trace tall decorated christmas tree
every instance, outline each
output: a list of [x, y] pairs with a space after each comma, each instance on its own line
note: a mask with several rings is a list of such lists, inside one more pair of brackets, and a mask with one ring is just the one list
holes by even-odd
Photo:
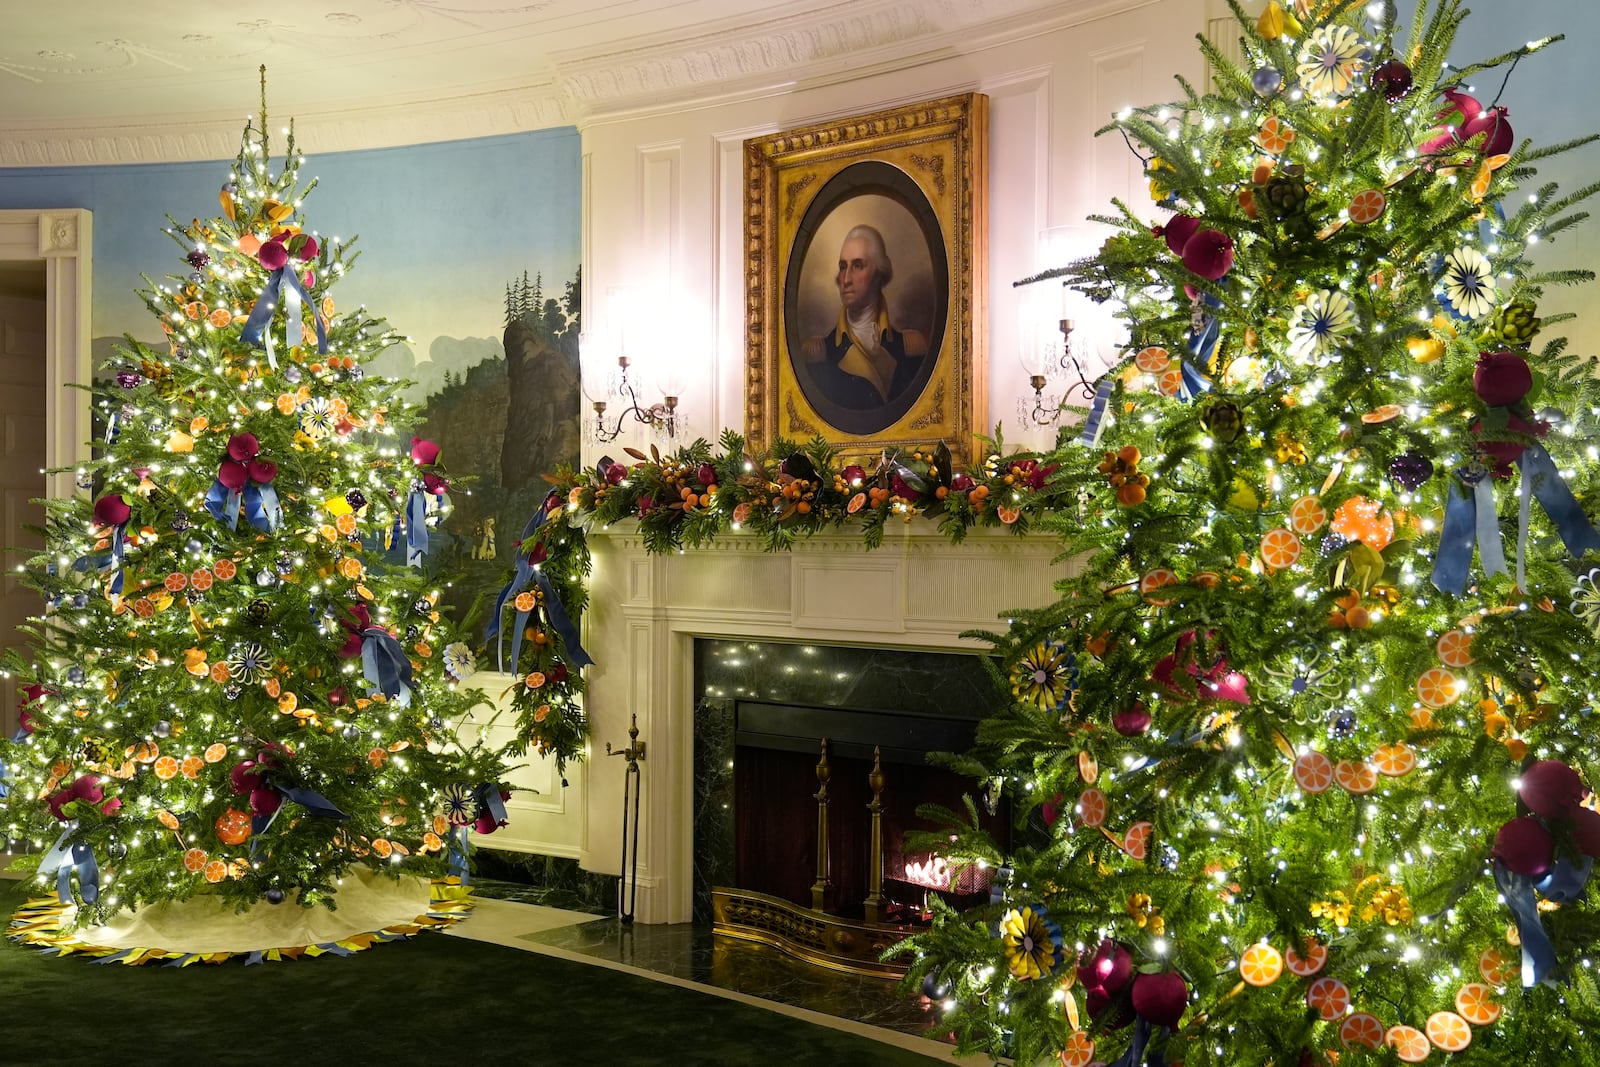
[[179, 272], [141, 292], [168, 339], [164, 347], [129, 339], [96, 395], [107, 425], [103, 444], [81, 469], [78, 497], [48, 502], [47, 552], [22, 567], [48, 605], [33, 625], [31, 659], [14, 654], [9, 667], [28, 688], [21, 731], [0, 746], [5, 796], [0, 832], [35, 853], [41, 881], [96, 922], [120, 910], [210, 893], [241, 909], [257, 901], [336, 905], [340, 880], [357, 864], [424, 875], [464, 874], [467, 826], [490, 831], [503, 822], [499, 755], [456, 737], [477, 695], [454, 684], [474, 668], [468, 646], [455, 640], [415, 563], [446, 500], [448, 484], [436, 445], [410, 436], [399, 383], [363, 374], [363, 363], [398, 338], [363, 310], [338, 308], [332, 290], [356, 258], [352, 245], [311, 230], [302, 203], [313, 188], [291, 130], [282, 163], [271, 160], [264, 109], [259, 128], [248, 124], [214, 218], [172, 225]]
[[1539, 273], [1529, 247], [1567, 233], [1595, 185], [1568, 196], [1534, 181], [1538, 162], [1573, 145], [1531, 148], [1495, 96], [1509, 70], [1548, 40], [1469, 67], [1445, 62], [1465, 12], [1459, 0], [1425, 0], [1403, 29], [1392, 1], [1272, 0], [1258, 19], [1233, 4], [1243, 35], [1243, 67], [1203, 41], [1214, 89], [1120, 115], [1113, 126], [1145, 160], [1156, 205], [1118, 205], [1114, 234], [1095, 258], [1052, 273], [1115, 308], [1132, 335], [1124, 363], [1102, 384], [1095, 430], [1050, 456], [1052, 487], [1091, 488], [1082, 510], [1048, 521], [1082, 560], [1057, 603], [992, 636], [1017, 702], [985, 726], [965, 768], [1012, 790], [1026, 832], [1009, 853], [957, 815], [925, 844], [994, 874], [991, 904], [964, 915], [940, 906], [933, 929], [909, 942], [914, 983], [937, 1000], [961, 1046], [1032, 1063], [1293, 1065], [1443, 1061], [1488, 1064], [1600, 1064], [1599, 916], [1586, 886], [1600, 843], [1596, 806], [1600, 583], [1600, 389], [1595, 358], [1571, 355], [1538, 308], [1547, 287], [1587, 280], [1587, 273]]

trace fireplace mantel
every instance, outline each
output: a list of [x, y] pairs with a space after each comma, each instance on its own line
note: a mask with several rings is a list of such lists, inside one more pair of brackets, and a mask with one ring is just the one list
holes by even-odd
[[624, 765], [605, 755], [605, 743], [624, 748], [631, 714], [635, 715], [649, 755], [643, 764], [637, 921], [648, 923], [688, 922], [692, 908], [693, 642], [696, 637], [740, 638], [942, 651], [983, 648], [959, 635], [970, 629], [1004, 629], [1003, 612], [1047, 605], [1053, 598], [1052, 582], [1070, 572], [1057, 539], [978, 529], [957, 546], [921, 521], [913, 528], [891, 521], [881, 548], [868, 551], [857, 536], [819, 536], [798, 541], [789, 552], [767, 553], [758, 535], [734, 532], [709, 545], [670, 555], [650, 555], [633, 524], [620, 524], [588, 535], [594, 563], [584, 641], [597, 663], [588, 669], [587, 707], [593, 730], [588, 766], [558, 798], [541, 795], [535, 805], [513, 812], [512, 825], [484, 844], [569, 854], [573, 841], [582, 867], [602, 873], [620, 873]]

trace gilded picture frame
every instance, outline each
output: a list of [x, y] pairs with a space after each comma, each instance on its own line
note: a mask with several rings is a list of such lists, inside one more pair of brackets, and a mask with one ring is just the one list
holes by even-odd
[[780, 437], [801, 441], [820, 435], [848, 455], [866, 455], [943, 441], [964, 465], [977, 455], [975, 435], [987, 429], [987, 96], [963, 94], [756, 138], [744, 142], [747, 349], [746, 438], [758, 450]]

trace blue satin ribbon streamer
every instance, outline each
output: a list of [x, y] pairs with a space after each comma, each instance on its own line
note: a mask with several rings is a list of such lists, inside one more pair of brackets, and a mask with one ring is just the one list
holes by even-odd
[[[547, 522], [555, 504], [559, 503], [560, 497], [558, 491], [552, 490], [526, 523], [519, 541], [519, 551], [514, 576], [501, 591], [490, 619], [486, 633], [486, 640], [496, 639], [497, 668], [504, 672], [504, 644], [501, 628], [505, 607], [536, 575], [536, 566], [530, 560], [534, 535]], [[526, 619], [526, 613], [519, 613], [520, 623], [516, 626], [513, 638], [513, 669], [519, 658], [521, 636]]]
[[1180, 362], [1181, 374], [1181, 383], [1178, 395], [1181, 400], [1191, 401], [1201, 394], [1209, 391], [1212, 387], [1213, 383], [1192, 365], [1186, 359]]
[[242, 492], [231, 490], [217, 479], [213, 483], [204, 500], [204, 505], [209, 513], [216, 519], [227, 524], [230, 530], [236, 530], [242, 502]]
[[1486, 470], [1469, 467], [1458, 470], [1449, 490], [1439, 547], [1431, 580], [1440, 591], [1458, 596], [1466, 589], [1475, 541], [1485, 574], [1507, 574], [1504, 552], [1500, 534], [1493, 486]]
[[405, 519], [407, 538], [407, 565], [418, 566], [429, 547], [429, 538], [425, 521], [426, 515], [427, 495], [421, 490], [413, 489], [409, 495], [405, 511]]
[[1142, 1063], [1146, 1067], [1165, 1067], [1164, 1048], [1148, 1048], [1155, 1029], [1146, 1019], [1137, 1018], [1128, 1050], [1108, 1067], [1139, 1067]]
[[469, 884], [470, 874], [468, 861], [471, 849], [468, 824], [453, 826], [450, 834], [449, 867], [452, 874], [457, 875], [463, 885]]
[[1098, 446], [1105, 427], [1105, 416], [1110, 398], [1114, 390], [1114, 382], [1108, 378], [1099, 382], [1079, 439], [1079, 443], [1091, 447]]
[[65, 904], [72, 903], [71, 879], [74, 873], [78, 874], [80, 892], [85, 902], [94, 903], [98, 898], [98, 865], [91, 846], [84, 843], [69, 843], [68, 839], [79, 825], [74, 821], [68, 823], [51, 849], [41, 860], [38, 869], [40, 875], [56, 874], [58, 902]]
[[[282, 785], [269, 781], [268, 786], [277, 792], [285, 801], [299, 804], [311, 815], [345, 822], [350, 817], [315, 790], [304, 787]], [[281, 802], [270, 816], [252, 816], [251, 854], [253, 859], [259, 836], [267, 832], [285, 807]]]
[[1535, 884], [1535, 888], [1543, 897], [1556, 903], [1565, 904], [1574, 902], [1582, 896], [1593, 869], [1594, 862], [1591, 857], [1584, 856], [1580, 863], [1574, 864], [1566, 856], [1558, 858], [1550, 871]]
[[1188, 336], [1187, 345], [1190, 352], [1199, 362], [1202, 367], [1210, 369], [1215, 350], [1220, 338], [1220, 324], [1214, 312], [1223, 306], [1221, 299], [1209, 293], [1201, 294], [1199, 302], [1198, 328], [1192, 328]]
[[368, 627], [361, 630], [363, 675], [368, 682], [402, 707], [409, 706], [412, 694], [411, 685], [413, 674], [411, 663], [397, 640], [381, 627]]
[[248, 522], [254, 527], [264, 533], [273, 533], [282, 522], [282, 507], [276, 492], [270, 484], [260, 485], [251, 480], [246, 487], [242, 495], [243, 512]]
[[120, 432], [120, 413], [114, 411], [110, 416], [107, 422], [104, 438], [106, 445], [114, 444]]
[[474, 794], [481, 808], [486, 809], [498, 825], [505, 825], [508, 821], [508, 815], [502, 799], [498, 783], [485, 783], [480, 785], [474, 790]]
[[[295, 270], [287, 266], [271, 272], [266, 285], [253, 308], [241, 332], [241, 340], [255, 347], [265, 347], [270, 367], [277, 369], [269, 327], [278, 297], [284, 298], [287, 322], [299, 327], [302, 300], [310, 307], [315, 325], [319, 353], [327, 353], [327, 325], [315, 303], [305, 291]], [[295, 347], [292, 339], [289, 347]]]
[[1600, 535], [1562, 478], [1547, 450], [1538, 443], [1529, 446], [1518, 460], [1525, 483], [1551, 520], [1567, 549], [1577, 559], [1588, 553], [1600, 552]]
[[1538, 915], [1534, 880], [1512, 872], [1497, 860], [1493, 865], [1494, 877], [1500, 892], [1514, 916], [1522, 948], [1521, 979], [1524, 988], [1530, 988], [1546, 981], [1557, 964], [1555, 951]]
[[125, 552], [125, 539], [127, 523], [120, 523], [113, 528], [112, 539], [112, 560], [115, 571], [109, 587], [109, 593], [114, 594], [120, 594], [124, 586], [124, 577], [122, 569], [122, 563]]

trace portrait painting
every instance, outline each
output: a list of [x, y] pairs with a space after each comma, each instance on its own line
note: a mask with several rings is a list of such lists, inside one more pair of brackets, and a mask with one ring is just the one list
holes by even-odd
[[958, 456], [969, 456], [985, 416], [982, 314], [986, 98], [970, 94], [746, 142], [749, 348], [746, 435], [759, 448], [779, 437], [802, 441], [820, 435], [846, 452], [863, 454], [942, 441]]

